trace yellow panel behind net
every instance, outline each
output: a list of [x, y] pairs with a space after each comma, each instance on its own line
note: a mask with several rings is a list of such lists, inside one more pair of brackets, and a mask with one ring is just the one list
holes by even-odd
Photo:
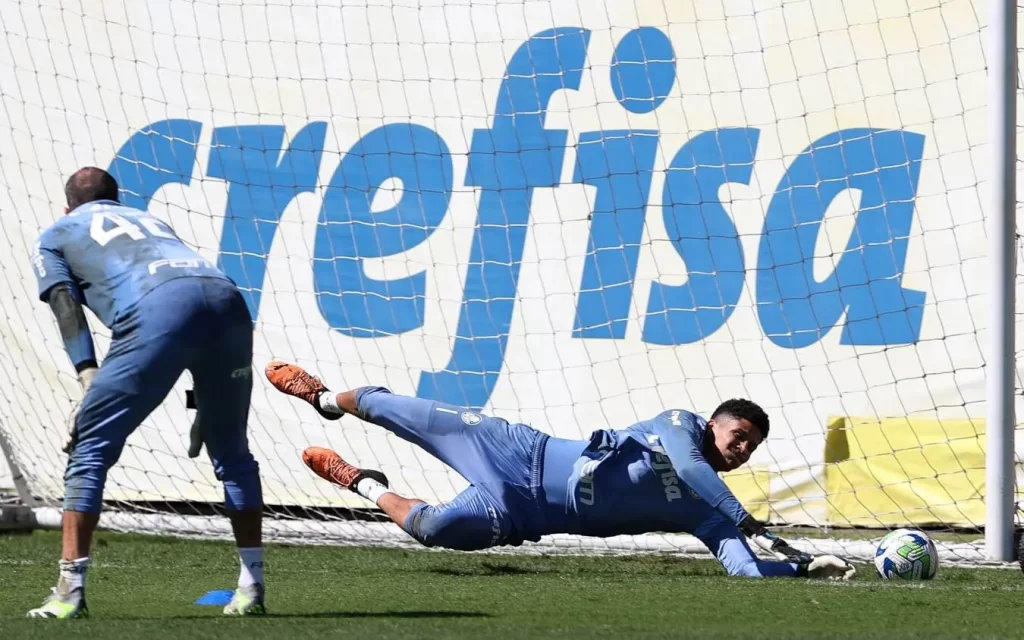
[[964, 419], [946, 420], [908, 418], [876, 419], [848, 417], [830, 419], [825, 454], [825, 475], [829, 523], [836, 526], [864, 526], [868, 527], [939, 524], [950, 526], [983, 526], [985, 517], [984, 492], [985, 474], [984, 421]]

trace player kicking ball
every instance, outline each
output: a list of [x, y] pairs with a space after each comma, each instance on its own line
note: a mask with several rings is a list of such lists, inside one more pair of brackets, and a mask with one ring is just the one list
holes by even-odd
[[[69, 454], [65, 475], [62, 555], [57, 586], [41, 607], [28, 611], [29, 618], [72, 618], [88, 616], [85, 590], [92, 535], [98, 523], [107, 471], [116, 463], [128, 437], [163, 400], [186, 368], [192, 373], [197, 407], [192, 456], [205, 444], [218, 479], [224, 484], [225, 506], [232, 525], [241, 564], [239, 586], [223, 613], [237, 615], [264, 613], [262, 529], [262, 493], [257, 464], [248, 447], [246, 429], [251, 397], [253, 326], [245, 300], [230, 278], [185, 245], [165, 223], [139, 210], [120, 205], [118, 182], [104, 170], [88, 166], [75, 173], [66, 183], [67, 214], [43, 232], [32, 256], [41, 300], [50, 305], [83, 392], [82, 401], [71, 414], [63, 450]], [[100, 367], [83, 307], [88, 306], [112, 333], [111, 346]]]
[[[529, 427], [435, 401], [393, 394], [383, 387], [369, 386], [334, 394], [318, 379], [297, 366], [275, 360], [266, 367], [267, 379], [280, 391], [310, 403], [322, 417], [334, 421], [347, 413], [379, 426], [425, 450], [464, 476], [472, 485], [446, 504], [434, 505], [395, 494], [382, 472], [355, 468], [330, 449], [311, 447], [303, 452], [303, 460], [316, 474], [377, 504], [403, 530], [423, 545], [469, 551], [539, 540], [544, 535], [562, 533], [601, 537], [657, 532], [687, 532], [700, 539], [731, 575], [758, 577], [777, 576], [848, 579], [856, 574], [854, 566], [833, 555], [810, 556], [793, 548], [748, 514], [717, 474], [743, 465], [769, 432], [769, 418], [759, 406], [747, 400], [731, 399], [717, 408], [709, 421], [684, 410], [670, 410], [621, 430], [597, 430], [586, 441], [555, 438]], [[776, 561], [761, 560], [750, 550], [745, 535], [776, 556]]]

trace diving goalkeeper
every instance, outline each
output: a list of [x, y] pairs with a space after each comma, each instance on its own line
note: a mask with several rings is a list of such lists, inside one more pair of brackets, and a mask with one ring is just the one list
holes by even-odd
[[[297, 366], [275, 360], [266, 367], [266, 376], [277, 390], [310, 403], [325, 419], [336, 420], [347, 413], [379, 426], [424, 449], [465, 477], [472, 485], [446, 504], [434, 505], [393, 493], [381, 471], [358, 469], [327, 448], [311, 447], [304, 451], [303, 460], [316, 474], [377, 504], [403, 530], [425, 546], [469, 551], [539, 540], [543, 535], [561, 533], [601, 537], [652, 532], [687, 532], [701, 540], [731, 575], [758, 577], [777, 576], [850, 579], [856, 569], [844, 559], [830, 555], [811, 556], [792, 548], [748, 514], [717, 474], [743, 465], [769, 432], [769, 418], [762, 409], [750, 400], [734, 399], [722, 403], [708, 421], [688, 411], [670, 410], [621, 430], [597, 430], [585, 441], [552, 437], [530, 427], [434, 401], [394, 394], [382, 387], [369, 386], [334, 394], [318, 379]], [[776, 556], [777, 561], [761, 560], [749, 548], [745, 536]]]

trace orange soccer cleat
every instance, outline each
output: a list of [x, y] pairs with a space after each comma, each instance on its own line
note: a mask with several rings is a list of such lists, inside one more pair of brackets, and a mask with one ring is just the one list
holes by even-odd
[[321, 380], [307, 372], [299, 366], [275, 360], [269, 363], [265, 369], [266, 376], [273, 386], [282, 393], [296, 397], [305, 401], [313, 406], [321, 416], [328, 420], [337, 420], [341, 418], [341, 414], [330, 413], [322, 409], [319, 402], [320, 396], [328, 390]]
[[308, 447], [302, 454], [303, 462], [315, 473], [322, 478], [349, 490], [355, 491], [355, 486], [359, 481], [367, 476], [388, 488], [389, 484], [387, 477], [381, 471], [361, 469], [345, 461], [334, 451], [326, 448], [318, 447]]

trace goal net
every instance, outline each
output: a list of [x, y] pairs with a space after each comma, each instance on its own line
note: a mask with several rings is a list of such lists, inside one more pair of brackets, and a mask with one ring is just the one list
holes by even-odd
[[[49, 309], [38, 301], [29, 256], [39, 234], [63, 212], [62, 183], [80, 165], [106, 166], [120, 181], [124, 203], [151, 211], [241, 285], [256, 322], [256, 354], [249, 440], [261, 468], [271, 538], [313, 542], [401, 545], [412, 541], [360, 498], [322, 483], [301, 464], [306, 445], [330, 446], [358, 465], [381, 469], [400, 492], [434, 502], [449, 500], [467, 485], [455, 472], [391, 434], [350, 417], [328, 424], [302, 403], [275, 393], [260, 373], [270, 359], [292, 360], [318, 374], [335, 390], [373, 384], [527, 423], [556, 436], [581, 439], [597, 428], [626, 426], [672, 407], [708, 415], [725, 398], [751, 397], [772, 416], [771, 439], [727, 483], [756, 518], [796, 528], [797, 545], [868, 559], [883, 531], [905, 525], [933, 530], [946, 560], [984, 561], [986, 242], [984, 218], [986, 116], [985, 7], [968, 1], [749, 2], [528, 0], [116, 2], [0, 2], [0, 435], [21, 493], [43, 523], [56, 523], [63, 489], [62, 426], [79, 391]], [[192, 413], [184, 406], [188, 375], [131, 437], [106, 483], [105, 527], [200, 536], [227, 536], [227, 522], [215, 513], [223, 495], [207, 459], [186, 456]], [[607, 539], [554, 536], [526, 550], [706, 552], [691, 536], [654, 534]], [[110, 336], [90, 315], [102, 356]]]

